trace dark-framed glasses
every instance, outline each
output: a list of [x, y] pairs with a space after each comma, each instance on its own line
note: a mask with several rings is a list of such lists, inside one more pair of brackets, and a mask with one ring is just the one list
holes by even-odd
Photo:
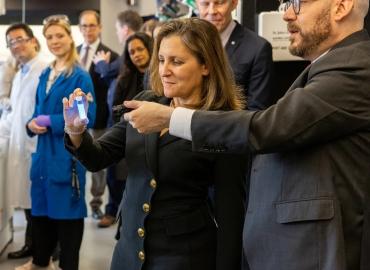
[[288, 10], [290, 6], [292, 6], [294, 11], [296, 15], [298, 15], [300, 11], [300, 0], [279, 0], [281, 6], [284, 12]]
[[19, 37], [17, 38], [8, 40], [7, 42], [7, 46], [8, 48], [12, 48], [16, 46], [17, 45], [22, 45], [29, 41], [30, 39], [31, 41], [31, 38], [27, 38]]
[[53, 15], [46, 17], [43, 21], [43, 25], [45, 25], [49, 23], [53, 23], [53, 22], [57, 23], [61, 21], [66, 23], [69, 24], [70, 24], [70, 21], [67, 15], [61, 14], [55, 14], [57, 15]]

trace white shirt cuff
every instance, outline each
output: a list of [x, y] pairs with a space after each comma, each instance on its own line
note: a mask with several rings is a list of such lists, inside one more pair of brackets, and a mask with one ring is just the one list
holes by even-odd
[[171, 116], [169, 127], [169, 133], [174, 136], [182, 138], [188, 140], [192, 141], [191, 126], [191, 122], [193, 114], [196, 111], [194, 110], [178, 107], [173, 112]]

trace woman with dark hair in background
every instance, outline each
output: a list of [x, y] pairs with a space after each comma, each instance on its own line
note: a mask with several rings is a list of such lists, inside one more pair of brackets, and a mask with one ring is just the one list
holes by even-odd
[[[120, 118], [125, 111], [120, 106], [112, 107], [116, 105], [120, 105], [126, 100], [130, 100], [140, 92], [148, 88], [148, 74], [146, 71], [149, 65], [152, 52], [152, 38], [145, 33], [137, 32], [132, 35], [127, 39], [122, 57], [123, 61], [120, 74], [114, 87], [110, 87], [107, 100], [110, 108], [111, 116], [108, 121], [109, 127], [120, 121]], [[109, 191], [109, 201], [104, 212], [106, 213], [102, 220], [98, 224], [99, 227], [103, 228], [111, 226], [114, 222], [126, 183], [127, 173], [127, 165], [124, 158], [120, 162], [108, 168], [107, 173], [107, 184]], [[119, 237], [119, 229], [116, 236], [117, 240]]]
[[[146, 71], [149, 65], [152, 53], [153, 45], [153, 41], [151, 37], [141, 31], [133, 34], [127, 39], [123, 56], [123, 63], [120, 74], [117, 79], [117, 84], [113, 96], [112, 106], [123, 104], [122, 103], [126, 100], [130, 100], [140, 92], [144, 90], [148, 90], [149, 79]], [[114, 122], [119, 122], [119, 118], [115, 117]]]

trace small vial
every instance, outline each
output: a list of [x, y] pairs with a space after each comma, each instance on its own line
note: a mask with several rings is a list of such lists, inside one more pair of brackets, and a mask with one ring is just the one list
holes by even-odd
[[83, 97], [81, 96], [77, 96], [75, 99], [77, 104], [77, 108], [80, 120], [84, 122], [88, 122], [87, 116], [85, 110], [83, 99]]

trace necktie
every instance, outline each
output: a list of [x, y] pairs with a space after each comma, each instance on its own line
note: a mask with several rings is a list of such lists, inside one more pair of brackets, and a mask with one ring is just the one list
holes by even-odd
[[81, 64], [87, 71], [87, 63], [89, 52], [90, 47], [88, 46], [86, 46], [85, 49], [85, 53], [82, 58], [81, 60]]

